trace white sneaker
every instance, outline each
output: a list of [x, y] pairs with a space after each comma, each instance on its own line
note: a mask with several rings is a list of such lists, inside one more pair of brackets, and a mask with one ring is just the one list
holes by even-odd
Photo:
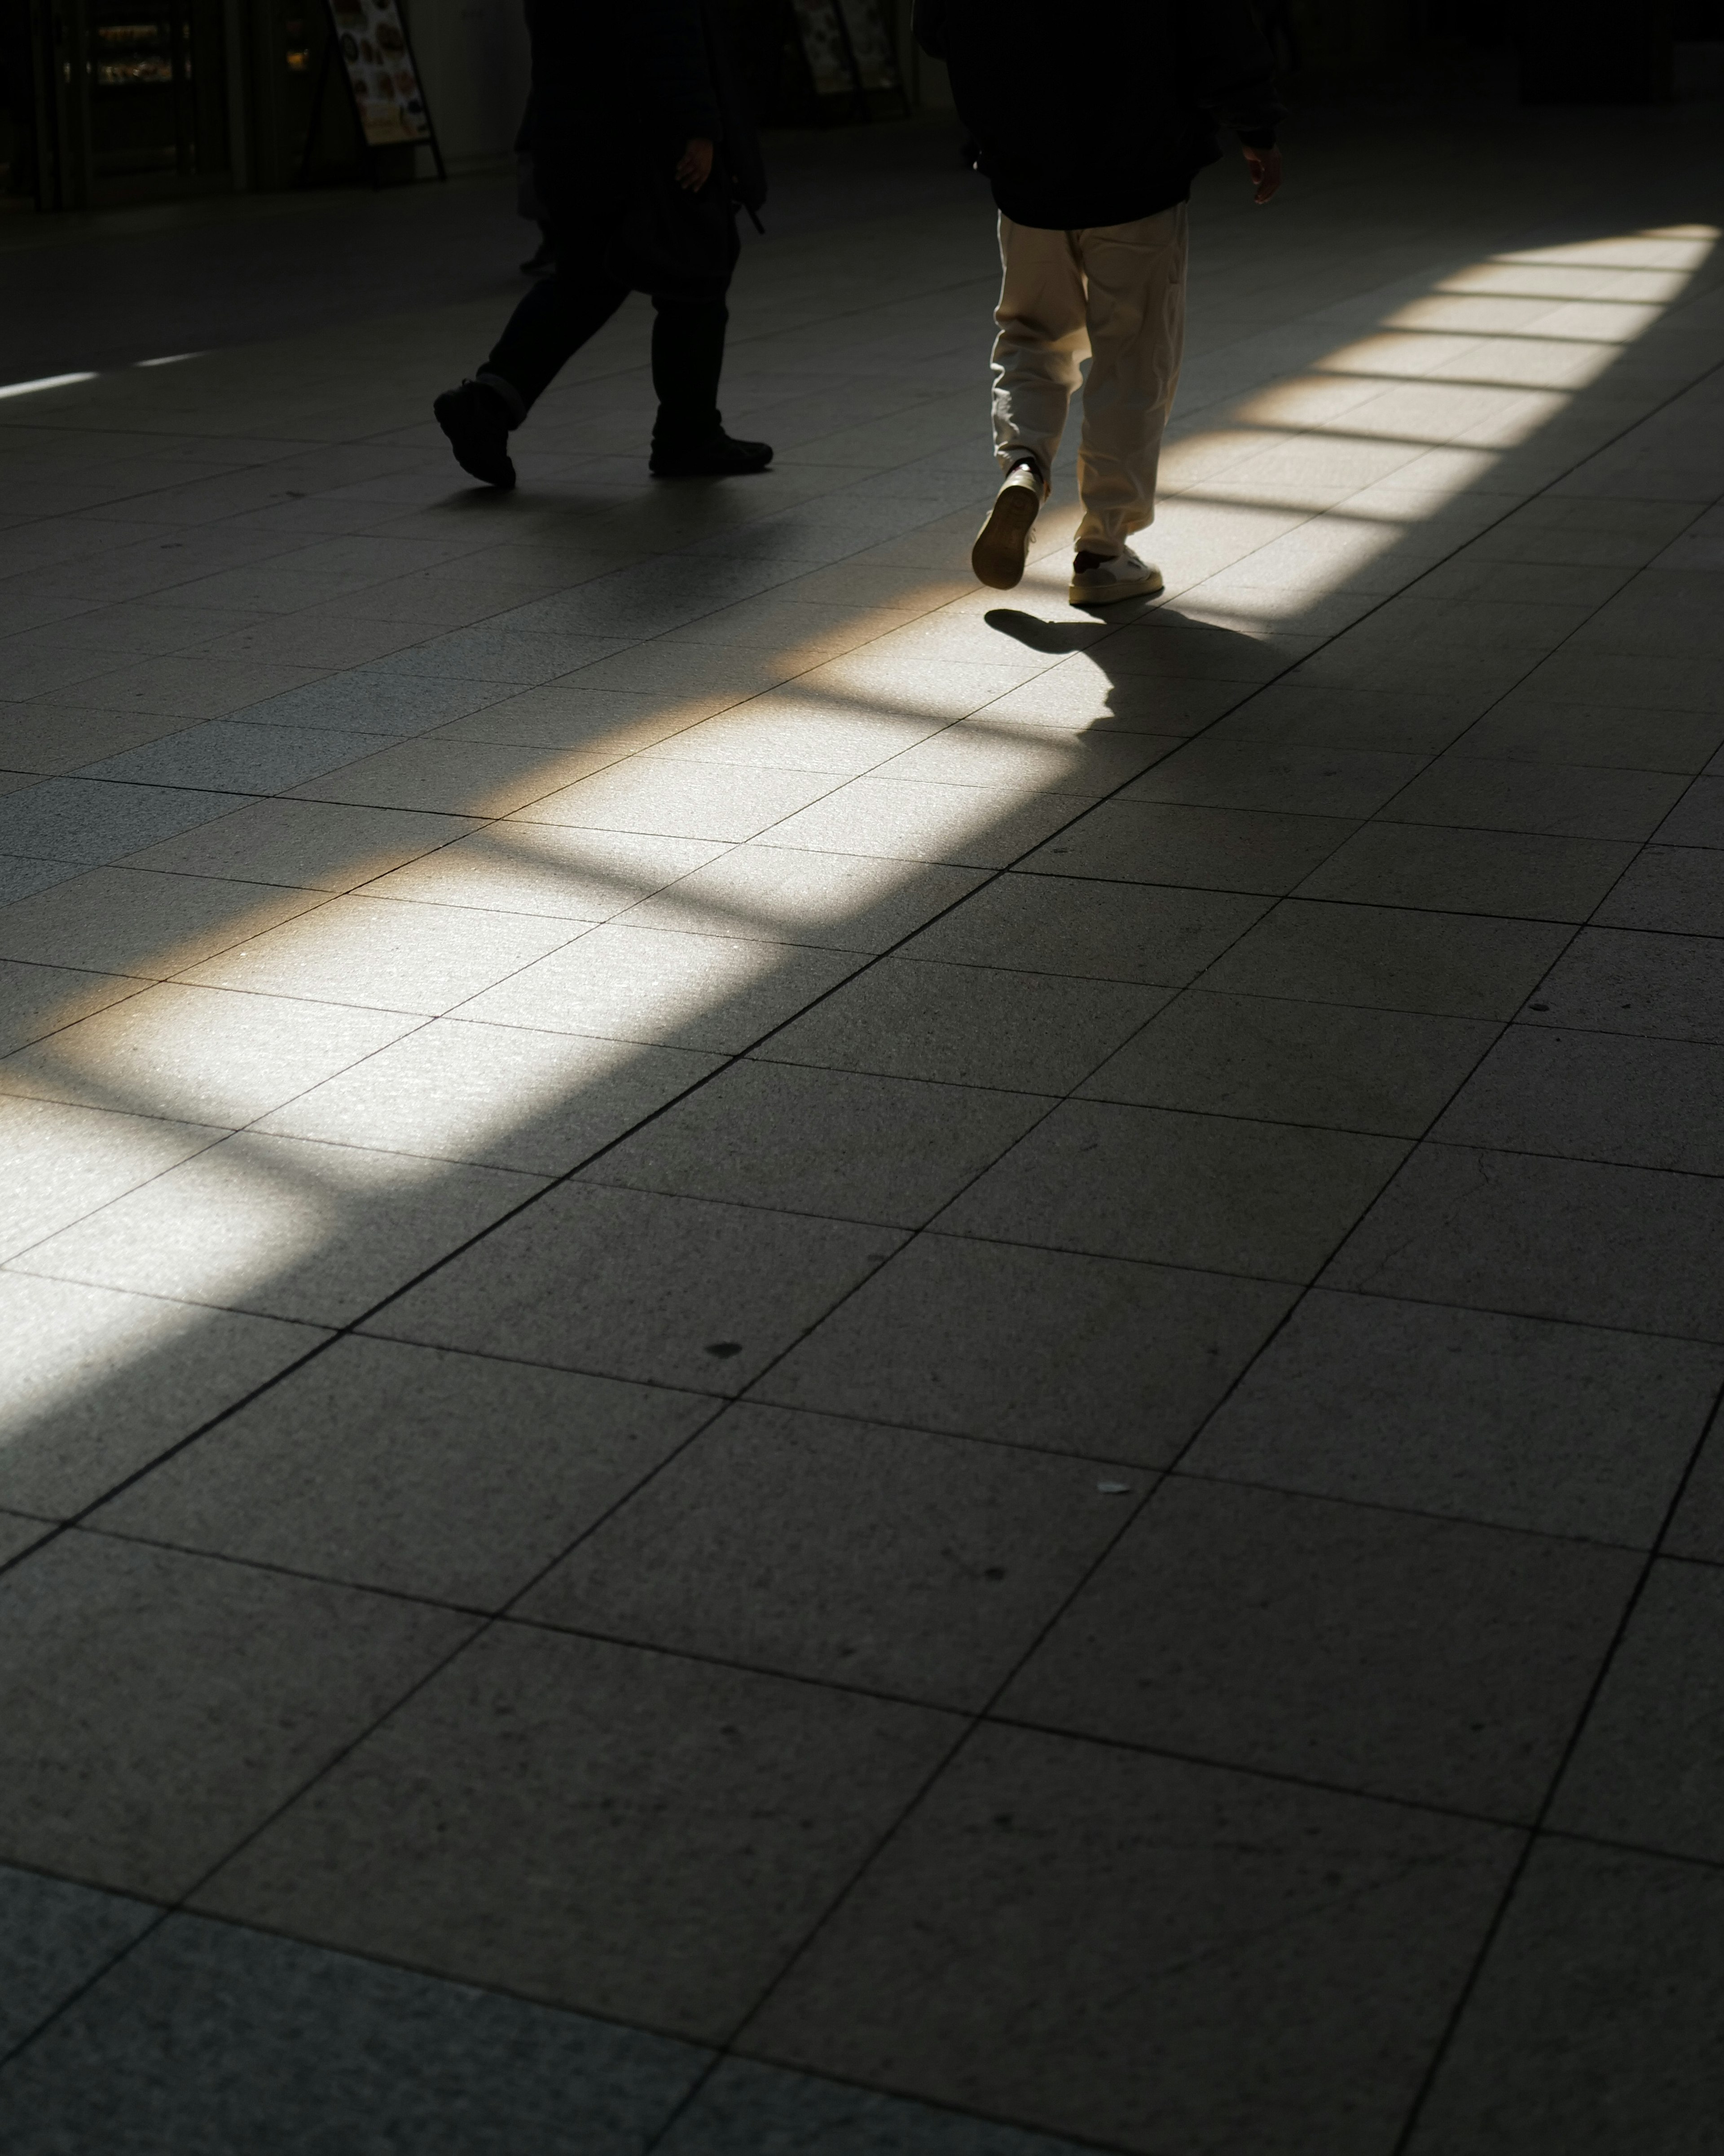
[[989, 588], [1003, 590], [1014, 588], [1023, 578], [1030, 534], [1046, 493], [1039, 473], [1032, 465], [1019, 465], [1008, 473], [972, 550], [972, 567], [978, 581]]
[[1161, 571], [1142, 561], [1127, 547], [1117, 557], [1100, 560], [1080, 572], [1075, 567], [1069, 591], [1069, 602], [1074, 605], [1094, 606], [1134, 598], [1159, 594], [1164, 588]]

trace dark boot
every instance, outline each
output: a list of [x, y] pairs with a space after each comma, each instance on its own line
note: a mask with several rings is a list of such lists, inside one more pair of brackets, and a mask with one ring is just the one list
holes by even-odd
[[517, 479], [507, 448], [510, 418], [501, 397], [485, 385], [469, 379], [434, 399], [434, 415], [451, 444], [456, 460], [465, 471], [488, 485], [504, 490], [514, 488]]
[[774, 453], [769, 444], [732, 439], [719, 427], [711, 434], [692, 440], [654, 439], [649, 465], [653, 476], [669, 477], [716, 476], [749, 475], [763, 471], [771, 462]]

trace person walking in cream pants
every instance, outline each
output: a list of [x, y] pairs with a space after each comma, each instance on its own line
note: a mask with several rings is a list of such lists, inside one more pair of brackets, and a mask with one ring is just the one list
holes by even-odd
[[1184, 336], [1188, 191], [1196, 172], [1219, 157], [1218, 125], [1238, 132], [1259, 203], [1279, 187], [1278, 119], [1268, 50], [1244, 0], [1111, 0], [1105, 34], [1087, 35], [1058, 0], [915, 0], [917, 41], [948, 67], [956, 105], [998, 207], [1003, 279], [993, 357], [993, 435], [1004, 481], [972, 549], [972, 566], [982, 583], [1004, 590], [1018, 583], [1085, 357], [1078, 475], [1082, 508], [1069, 593], [1075, 604], [1102, 604], [1160, 591], [1162, 578], [1126, 543], [1153, 521], [1160, 449], [1177, 388]]
[[1044, 495], [1085, 356], [1090, 367], [1083, 390], [1078, 476], [1083, 516], [1075, 539], [1077, 553], [1115, 562], [1125, 556], [1128, 537], [1152, 522], [1160, 446], [1178, 382], [1184, 332], [1188, 208], [1183, 202], [1152, 215], [1121, 224], [1060, 231], [999, 219], [1003, 279], [992, 364], [993, 438], [1000, 468], [1008, 476], [1028, 459]]

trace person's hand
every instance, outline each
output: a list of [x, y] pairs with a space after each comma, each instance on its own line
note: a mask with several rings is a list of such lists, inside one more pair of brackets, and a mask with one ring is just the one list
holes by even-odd
[[1259, 205], [1266, 204], [1277, 192], [1282, 178], [1282, 161], [1280, 149], [1272, 146], [1265, 149], [1244, 146], [1244, 155], [1255, 189], [1254, 200]]
[[696, 137], [690, 140], [675, 169], [675, 177], [679, 185], [688, 191], [697, 192], [705, 186], [711, 175], [714, 157], [714, 144], [711, 139]]

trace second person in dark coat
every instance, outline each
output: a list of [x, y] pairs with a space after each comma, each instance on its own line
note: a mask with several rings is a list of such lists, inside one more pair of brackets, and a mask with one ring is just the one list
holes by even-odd
[[725, 433], [716, 398], [728, 317], [725, 296], [736, 255], [735, 206], [757, 210], [766, 192], [758, 144], [732, 64], [721, 7], [705, 0], [527, 0], [533, 69], [530, 128], [534, 179], [556, 254], [556, 274], [525, 295], [485, 362], [468, 382], [436, 398], [434, 413], [464, 470], [498, 488], [516, 483], [507, 440], [563, 364], [617, 311], [632, 289], [649, 292], [655, 310], [651, 366], [658, 403], [649, 467], [657, 476], [719, 475], [762, 470], [772, 456], [767, 444], [736, 440]]

